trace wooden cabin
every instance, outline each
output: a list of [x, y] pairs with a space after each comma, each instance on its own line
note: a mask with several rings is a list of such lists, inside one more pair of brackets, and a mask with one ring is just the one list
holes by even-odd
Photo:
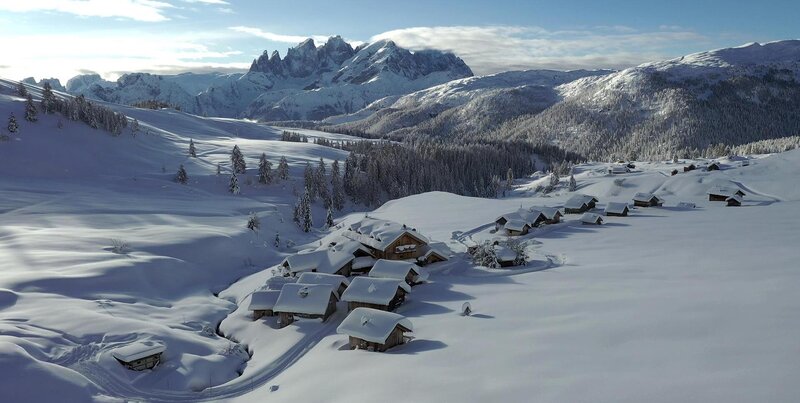
[[423, 273], [420, 267], [413, 263], [402, 261], [393, 261], [382, 259], [377, 261], [369, 273], [369, 277], [380, 278], [388, 278], [402, 280], [411, 286], [415, 285], [427, 280], [427, 273]]
[[430, 264], [448, 260], [448, 258], [441, 248], [437, 244], [436, 247], [432, 244], [428, 245], [428, 249], [425, 254], [417, 258], [417, 264], [424, 266]]
[[298, 283], [305, 284], [324, 284], [332, 286], [337, 293], [337, 294], [341, 296], [349, 285], [350, 281], [346, 277], [337, 274], [333, 274], [310, 272], [303, 272], [297, 280]]
[[608, 173], [613, 175], [629, 173], [630, 171], [629, 167], [626, 165], [615, 165], [617, 166], [613, 166], [608, 169]]
[[601, 216], [597, 214], [593, 213], [584, 213], [580, 220], [582, 224], [587, 225], [600, 225], [604, 222]]
[[508, 236], [513, 236], [526, 235], [532, 228], [537, 227], [541, 224], [547, 221], [546, 216], [540, 211], [533, 209], [527, 209], [521, 208], [514, 212], [505, 214], [499, 217], [495, 221], [495, 231], [504, 230]]
[[567, 200], [564, 206], [564, 209], [567, 214], [578, 214], [583, 213], [595, 208], [598, 201], [598, 199], [592, 196], [584, 195], [579, 194], [574, 196]]
[[609, 202], [605, 209], [605, 216], [621, 216], [623, 217], [628, 216], [629, 210], [628, 204], [626, 203], [613, 202]]
[[673, 169], [671, 172], [671, 176], [674, 176], [678, 174], [679, 173], [677, 169]]
[[686, 172], [692, 171], [696, 169], [696, 165], [692, 164], [689, 165], [684, 167], [683, 166], [683, 171]]
[[528, 234], [531, 227], [528, 223], [520, 220], [511, 220], [505, 223], [504, 228], [506, 231], [507, 235], [512, 236], [517, 236], [524, 235]]
[[363, 307], [359, 307], [350, 312], [350, 313], [337, 328], [338, 333], [348, 336], [349, 345], [351, 349], [360, 349], [381, 352], [398, 345], [404, 344], [407, 340], [406, 333], [413, 332], [413, 326], [407, 318], [397, 314]]
[[720, 166], [719, 163], [715, 162], [710, 164], [706, 167], [707, 172], [708, 171], [715, 171], [720, 170]]
[[546, 224], [555, 224], [560, 222], [563, 215], [560, 210], [556, 208], [546, 207], [540, 207], [539, 210], [544, 215]]
[[742, 197], [737, 194], [735, 194], [726, 199], [727, 205], [728, 206], [741, 206], [743, 201]]
[[165, 345], [151, 341], [138, 341], [113, 350], [112, 355], [120, 364], [131, 370], [140, 371], [153, 368], [160, 363], [162, 355], [165, 350]]
[[332, 249], [323, 249], [314, 251], [292, 255], [284, 259], [281, 265], [291, 274], [295, 276], [303, 272], [316, 272], [346, 276], [350, 275], [352, 268], [352, 263], [355, 258], [352, 254], [346, 251], [339, 251]]
[[343, 236], [360, 243], [369, 249], [372, 256], [379, 259], [399, 260], [414, 259], [424, 254], [425, 247], [430, 242], [427, 238], [412, 228], [387, 220], [381, 220], [367, 217], [359, 222], [352, 225], [342, 233]]
[[518, 266], [517, 261], [518, 256], [516, 252], [510, 248], [504, 245], [498, 244], [494, 246], [495, 254], [497, 262], [500, 267], [511, 267]]
[[251, 300], [248, 309], [253, 312], [253, 320], [257, 320], [262, 317], [267, 316], [269, 317], [274, 316], [274, 307], [280, 294], [280, 290], [256, 290], [251, 295]]
[[342, 301], [348, 302], [348, 310], [353, 310], [360, 307], [365, 307], [387, 311], [393, 311], [404, 302], [407, 294], [411, 291], [411, 287], [403, 279], [366, 277], [355, 277], [350, 285], [342, 296]]
[[285, 284], [274, 306], [273, 311], [279, 315], [278, 325], [282, 328], [294, 322], [296, 318], [322, 319], [325, 322], [335, 311], [339, 297], [333, 286], [324, 284], [307, 284], [293, 283], [295, 284]]
[[742, 190], [717, 186], [715, 186], [708, 191], [709, 201], [727, 201], [731, 196], [737, 195], [744, 198], [745, 194]]
[[640, 207], [655, 207], [663, 205], [663, 201], [659, 198], [651, 193], [645, 193], [639, 192], [641, 193], [636, 193], [633, 199], [635, 206]]

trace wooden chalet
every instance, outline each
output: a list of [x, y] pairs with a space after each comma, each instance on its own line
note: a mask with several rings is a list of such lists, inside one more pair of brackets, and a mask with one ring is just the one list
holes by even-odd
[[280, 290], [257, 290], [252, 293], [250, 303], [248, 310], [253, 311], [253, 321], [265, 316], [274, 316], [274, 307], [280, 294]]
[[732, 196], [737, 195], [741, 197], [745, 197], [745, 193], [742, 190], [738, 189], [723, 187], [719, 186], [715, 186], [708, 191], [709, 201], [726, 201]]
[[383, 352], [392, 347], [406, 343], [407, 338], [405, 334], [414, 331], [411, 322], [406, 318], [398, 314], [363, 307], [359, 307], [350, 312], [350, 313], [337, 328], [338, 333], [348, 336], [350, 349], [361, 349], [371, 351]]
[[373, 257], [380, 259], [398, 260], [415, 259], [427, 251], [425, 247], [429, 244], [429, 240], [414, 229], [394, 222], [367, 217], [360, 221], [351, 225], [342, 235], [365, 246]]
[[369, 273], [369, 277], [380, 278], [388, 278], [402, 280], [411, 286], [415, 285], [427, 280], [427, 272], [423, 272], [420, 267], [413, 263], [402, 261], [394, 261], [379, 259], [375, 264]]
[[683, 168], [683, 172], [687, 172], [692, 171], [696, 169], [696, 165], [692, 164], [689, 165], [684, 167]]
[[633, 198], [634, 205], [638, 207], [655, 207], [663, 205], [663, 201], [659, 198], [651, 193], [645, 193], [641, 192], [635, 194]]
[[600, 215], [593, 213], [584, 213], [580, 220], [582, 224], [587, 225], [600, 225], [603, 223], [603, 219]]
[[674, 176], [678, 174], [679, 173], [677, 169], [673, 169], [671, 172], [671, 176]]
[[531, 228], [531, 225], [524, 221], [515, 219], [516, 220], [510, 220], [505, 223], [503, 227], [509, 236], [517, 236], [524, 235], [528, 234]]
[[352, 254], [346, 251], [331, 249], [324, 249], [304, 253], [300, 253], [287, 257], [281, 264], [289, 273], [295, 276], [300, 273], [305, 272], [316, 272], [349, 276], [352, 268], [352, 262], [355, 258]]
[[605, 209], [605, 215], [608, 216], [624, 216], [622, 217], [628, 216], [629, 208], [627, 203], [613, 202], [609, 202]]
[[500, 267], [510, 267], [517, 266], [517, 253], [507, 246], [498, 244], [494, 246], [495, 254], [497, 262]]
[[294, 322], [296, 318], [305, 318], [326, 320], [336, 311], [336, 302], [340, 299], [333, 286], [324, 284], [305, 284], [295, 283], [293, 284], [285, 284], [281, 291], [275, 304], [273, 310], [279, 316], [278, 323], [279, 327], [284, 327]]
[[720, 170], [720, 164], [716, 162], [714, 162], [710, 164], [706, 167], [707, 172], [708, 171], [713, 171]]
[[333, 274], [310, 272], [303, 272], [297, 280], [298, 283], [305, 284], [324, 284], [332, 286], [340, 297], [349, 285], [350, 281], [345, 277], [337, 274]]
[[163, 353], [166, 347], [162, 344], [151, 341], [138, 341], [116, 349], [112, 351], [112, 356], [122, 365], [131, 370], [140, 371], [153, 368], [159, 364]]
[[434, 263], [448, 260], [447, 246], [442, 243], [432, 243], [427, 246], [427, 249], [423, 255], [417, 258], [417, 263], [422, 266]]
[[403, 279], [366, 277], [355, 277], [342, 296], [342, 301], [348, 302], [348, 310], [353, 310], [360, 307], [365, 307], [387, 311], [393, 311], [404, 302], [407, 294], [411, 291], [411, 287]]
[[559, 209], [550, 207], [540, 207], [536, 208], [545, 216], [545, 224], [555, 224], [560, 222], [563, 215]]
[[580, 214], [595, 208], [598, 201], [598, 199], [592, 196], [579, 194], [574, 196], [567, 200], [564, 206], [564, 209], [567, 214]]
[[528, 209], [521, 208], [514, 212], [505, 214], [499, 217], [495, 221], [495, 229], [498, 231], [504, 229], [509, 236], [513, 236], [524, 235], [528, 233], [530, 229], [534, 228], [547, 221], [547, 217], [540, 211], [532, 208]]
[[727, 206], [741, 206], [743, 201], [743, 198], [737, 194], [735, 194], [731, 196], [725, 201], [727, 202]]

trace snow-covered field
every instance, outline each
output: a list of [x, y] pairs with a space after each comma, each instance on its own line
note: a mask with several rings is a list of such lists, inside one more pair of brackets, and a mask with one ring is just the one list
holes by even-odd
[[[414, 340], [383, 354], [348, 350], [346, 337], [335, 332], [345, 313], [344, 303], [327, 323], [304, 320], [278, 330], [274, 318], [250, 319], [249, 293], [263, 286], [277, 263], [294, 250], [330, 235], [322, 230], [303, 235], [292, 222], [293, 189], [302, 187], [301, 170], [306, 161], [345, 159], [345, 152], [308, 143], [279, 142], [281, 130], [236, 120], [201, 118], [175, 112], [123, 109], [142, 123], [142, 134], [116, 137], [68, 121], [58, 130], [55, 116], [40, 116], [39, 123], [22, 122], [22, 101], [0, 88], [0, 118], [14, 111], [21, 122], [21, 132], [0, 145], [0, 400], [5, 401], [259, 401], [378, 401], [709, 402], [797, 401], [800, 360], [798, 301], [800, 251], [795, 247], [800, 231], [800, 151], [751, 158], [748, 166], [723, 159], [723, 171], [668, 174], [689, 163], [637, 163], [636, 172], [608, 177], [606, 163], [577, 166], [578, 192], [598, 197], [600, 209], [609, 201], [629, 201], [635, 192], [653, 192], [667, 201], [663, 208], [636, 208], [629, 217], [609, 217], [604, 226], [583, 226], [570, 214], [564, 223], [537, 228], [523, 238], [534, 261], [523, 269], [489, 269], [472, 266], [465, 253], [467, 246], [500, 236], [491, 232], [495, 217], [521, 207], [562, 205], [571, 194], [564, 184], [550, 196], [532, 192], [538, 180], [524, 178], [509, 198], [493, 200], [430, 192], [389, 202], [369, 215], [409, 224], [434, 240], [446, 243], [454, 255], [449, 261], [428, 266], [430, 282], [416, 286], [398, 312], [413, 321]], [[253, 178], [258, 155], [265, 152], [273, 164], [284, 154], [292, 167], [292, 180], [265, 186], [241, 177], [242, 195], [227, 193], [228, 175], [215, 175], [217, 162], [226, 163], [234, 143], [243, 149]], [[110, 350], [136, 340], [155, 340], [168, 346], [161, 364], [152, 371], [128, 372], [111, 357]], [[718, 184], [740, 188], [747, 193], [742, 208], [707, 201], [706, 190]], [[258, 212], [263, 227], [257, 235], [245, 228], [249, 212]], [[171, 181], [179, 164], [184, 164], [191, 180], [187, 186]], [[350, 205], [337, 222], [352, 223], [365, 215]], [[186, 156], [190, 137], [197, 145], [198, 159]], [[112, 240], [125, 241], [129, 249], [115, 254]], [[467, 318], [458, 314], [467, 300], [475, 312]], [[697, 203], [695, 210], [675, 207], [682, 201]], [[317, 226], [324, 215], [321, 206], [314, 206]], [[279, 249], [272, 244], [276, 231], [283, 241]], [[307, 135], [345, 137], [316, 132]]]

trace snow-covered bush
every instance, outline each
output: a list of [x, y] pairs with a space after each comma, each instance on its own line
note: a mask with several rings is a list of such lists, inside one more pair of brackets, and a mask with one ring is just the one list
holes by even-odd
[[473, 263], [477, 265], [486, 267], [491, 268], [495, 268], [499, 267], [499, 263], [497, 259], [496, 251], [494, 246], [490, 241], [486, 241], [479, 245], [472, 251], [471, 255]]
[[118, 254], [127, 254], [130, 250], [130, 245], [125, 241], [120, 239], [111, 239], [111, 252]]

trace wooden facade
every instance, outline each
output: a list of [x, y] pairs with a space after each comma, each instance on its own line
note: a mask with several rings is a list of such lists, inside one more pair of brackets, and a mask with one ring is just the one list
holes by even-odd
[[629, 208], [627, 206], [621, 211], [623, 212], [612, 212], [606, 211], [606, 215], [609, 216], [614, 216], [627, 217], [629, 212]]
[[715, 163], [712, 163], [707, 167], [707, 171], [711, 171], [720, 170], [720, 168], [719, 164]]
[[725, 201], [731, 196], [727, 195], [717, 194], [709, 193], [709, 201]]
[[274, 311], [271, 309], [266, 309], [264, 310], [253, 310], [253, 320], [258, 320], [259, 318], [267, 316], [267, 317], [271, 317], [275, 315]]
[[[406, 232], [388, 246], [383, 250], [371, 248], [373, 254], [376, 259], [399, 260], [413, 259], [421, 255], [422, 247], [426, 246], [427, 244]], [[406, 246], [407, 245], [414, 245], [413, 248], [402, 250], [398, 250], [398, 247]]]
[[727, 199], [727, 206], [740, 206], [742, 205], [740, 201], [735, 198], [731, 197]]
[[324, 322], [336, 311], [336, 305], [338, 298], [332, 292], [331, 294], [325, 311], [323, 315], [314, 314], [310, 314], [291, 312], [278, 312], [278, 325], [280, 329], [294, 322], [297, 318], [320, 319]]
[[119, 359], [120, 358], [115, 358], [118, 362], [127, 368], [131, 370], [137, 371], [141, 371], [147, 369], [151, 369], [158, 365], [160, 362], [162, 354], [161, 352], [148, 356], [129, 362], [124, 361]]
[[664, 203], [661, 200], [654, 196], [650, 200], [646, 201], [634, 200], [634, 206], [641, 207], [655, 207], [660, 206]]
[[517, 236], [526, 235], [529, 233], [530, 227], [528, 224], [525, 224], [521, 230], [517, 230], [507, 229], [506, 230], [507, 235], [512, 236]]
[[371, 308], [379, 310], [392, 312], [404, 302], [406, 295], [406, 291], [399, 287], [395, 295], [389, 302], [387, 305], [383, 305], [363, 302], [355, 301], [348, 301], [348, 312], [353, 310], [359, 307]]
[[372, 351], [383, 352], [392, 347], [399, 345], [404, 344], [406, 340], [405, 333], [411, 331], [398, 323], [389, 335], [384, 343], [379, 343], [367, 341], [353, 336], [349, 336], [349, 344], [351, 349], [362, 349]]
[[565, 213], [570, 214], [579, 214], [584, 213], [594, 208], [596, 203], [592, 202], [590, 204], [586, 203], [584, 203], [581, 207], [577, 209], [573, 208], [565, 208]]
[[694, 164], [690, 164], [690, 165], [683, 167], [683, 171], [686, 172], [688, 172], [696, 169], [696, 166]]

